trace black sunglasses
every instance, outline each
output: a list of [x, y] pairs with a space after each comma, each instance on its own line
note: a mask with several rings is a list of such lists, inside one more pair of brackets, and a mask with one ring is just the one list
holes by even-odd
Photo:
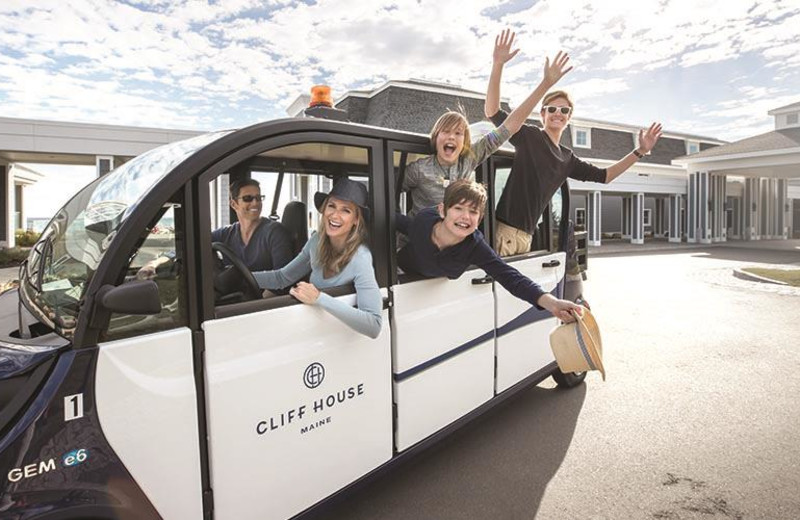
[[570, 114], [572, 110], [572, 108], [568, 106], [562, 106], [562, 107], [547, 105], [549, 106], [544, 106], [543, 105], [542, 110], [546, 110], [547, 112], [552, 114], [554, 113], [558, 110], [560, 110], [561, 114], [566, 115]]
[[250, 203], [256, 201], [264, 201], [265, 199], [265, 195], [244, 195], [236, 198], [239, 199], [246, 203]]

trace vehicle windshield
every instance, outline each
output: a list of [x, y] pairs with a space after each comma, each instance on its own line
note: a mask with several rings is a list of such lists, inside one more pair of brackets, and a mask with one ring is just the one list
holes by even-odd
[[41, 238], [32, 249], [22, 273], [20, 292], [28, 308], [45, 324], [67, 339], [73, 335], [79, 310], [79, 303], [85, 289], [121, 225], [147, 193], [175, 167], [196, 151], [231, 132], [225, 131], [202, 135], [156, 148], [141, 155], [88, 185], [59, 210], [41, 234]]

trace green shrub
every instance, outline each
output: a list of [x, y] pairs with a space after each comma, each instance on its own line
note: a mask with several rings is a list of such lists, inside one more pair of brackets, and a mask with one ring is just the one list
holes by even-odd
[[22, 248], [0, 249], [0, 268], [12, 267], [18, 265], [28, 257], [29, 249]]
[[38, 240], [41, 234], [30, 230], [24, 230], [18, 229], [15, 233], [15, 239], [17, 247], [32, 247]]

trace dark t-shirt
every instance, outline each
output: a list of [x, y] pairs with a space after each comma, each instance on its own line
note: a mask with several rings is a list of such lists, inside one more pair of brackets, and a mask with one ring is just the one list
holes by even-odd
[[[579, 180], [605, 183], [607, 170], [599, 168], [576, 157], [570, 149], [562, 145], [556, 146], [544, 131], [532, 125], [524, 125], [509, 139], [517, 150], [511, 171], [497, 206], [496, 213], [497, 219], [506, 224], [533, 234], [542, 212], [553, 195], [568, 177]], [[496, 125], [503, 124], [508, 114], [501, 110], [489, 119]]]
[[513, 295], [530, 303], [540, 309], [536, 302], [545, 293], [539, 285], [525, 276], [513, 267], [504, 262], [486, 242], [482, 233], [478, 230], [461, 242], [440, 250], [433, 242], [430, 237], [434, 225], [442, 220], [436, 208], [426, 208], [418, 213], [413, 219], [405, 215], [396, 214], [396, 226], [398, 231], [408, 236], [409, 241], [398, 253], [398, 264], [406, 273], [414, 273], [429, 277], [438, 277], [445, 276], [450, 279], [458, 279], [470, 265], [476, 265], [484, 270]]
[[221, 242], [228, 246], [245, 264], [252, 271], [267, 271], [283, 267], [293, 258], [292, 249], [292, 242], [288, 231], [279, 223], [266, 218], [262, 217], [247, 246], [243, 243], [239, 222], [216, 230], [212, 231], [212, 242]]

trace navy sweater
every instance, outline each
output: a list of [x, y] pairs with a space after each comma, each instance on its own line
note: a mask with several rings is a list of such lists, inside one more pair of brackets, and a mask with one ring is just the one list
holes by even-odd
[[435, 208], [426, 208], [418, 213], [413, 219], [405, 215], [397, 214], [397, 230], [408, 236], [409, 242], [398, 252], [398, 264], [406, 273], [414, 273], [429, 277], [438, 277], [445, 276], [450, 279], [458, 279], [470, 265], [476, 265], [485, 271], [513, 295], [541, 309], [537, 302], [544, 292], [539, 285], [502, 260], [486, 242], [482, 233], [477, 230], [460, 243], [440, 250], [431, 240], [432, 227], [442, 220]]

